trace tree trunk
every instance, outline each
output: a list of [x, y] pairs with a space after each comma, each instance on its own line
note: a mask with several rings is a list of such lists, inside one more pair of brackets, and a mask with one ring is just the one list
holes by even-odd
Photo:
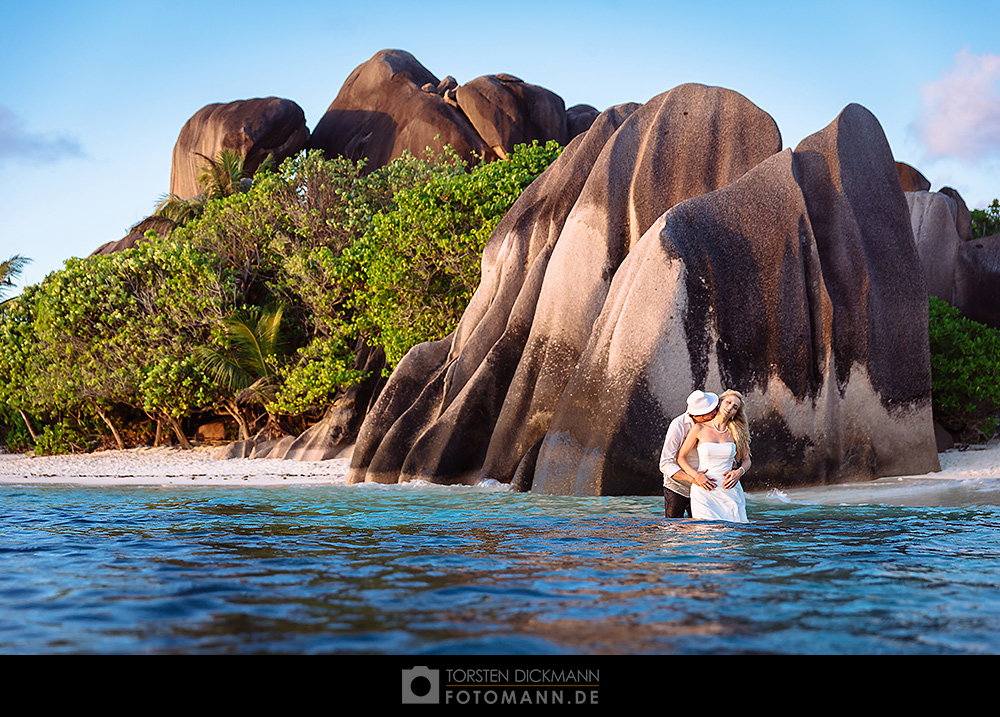
[[153, 447], [159, 447], [162, 437], [163, 424], [162, 420], [156, 419], [156, 426]]
[[122, 437], [114, 424], [106, 412], [100, 407], [100, 406], [94, 405], [98, 414], [108, 426], [112, 433], [119, 450], [124, 450], [125, 446]]
[[244, 441], [249, 440], [250, 438], [249, 428], [246, 421], [234, 400], [225, 402], [225, 408], [238, 424], [240, 439]]
[[20, 414], [26, 425], [29, 433], [34, 443], [37, 443], [38, 439], [38, 436], [29, 417], [23, 409], [18, 409]]
[[173, 430], [178, 439], [180, 446], [185, 449], [191, 449], [192, 447], [184, 434], [183, 430], [177, 418], [169, 415], [165, 417], [168, 424]]

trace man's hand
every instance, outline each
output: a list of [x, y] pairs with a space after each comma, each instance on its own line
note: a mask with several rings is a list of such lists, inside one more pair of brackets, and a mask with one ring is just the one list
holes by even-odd
[[691, 479], [692, 483], [707, 491], [713, 490], [716, 486], [715, 480], [704, 472], [698, 471], [695, 477]]

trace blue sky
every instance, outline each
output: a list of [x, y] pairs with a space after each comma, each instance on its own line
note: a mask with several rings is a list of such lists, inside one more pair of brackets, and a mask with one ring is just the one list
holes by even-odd
[[182, 125], [205, 104], [274, 95], [298, 102], [312, 130], [352, 70], [383, 48], [409, 50], [439, 79], [452, 74], [461, 84], [482, 75], [506, 72], [558, 93], [568, 106], [584, 102], [601, 109], [626, 101], [642, 102], [685, 81], [717, 85], [738, 91], [776, 118], [786, 147], [827, 125], [849, 102], [861, 103], [880, 119], [896, 158], [919, 167], [936, 189], [949, 185], [959, 190], [972, 209], [1000, 195], [1000, 6], [997, 2], [766, 2], [650, 2], [639, 0], [460, 2], [302, 2], [214, 1], [133, 2], [36, 0], [0, 6], [0, 259], [18, 253], [32, 258], [21, 284], [37, 283], [71, 256], [85, 256], [105, 242], [120, 239], [168, 189], [172, 149]]

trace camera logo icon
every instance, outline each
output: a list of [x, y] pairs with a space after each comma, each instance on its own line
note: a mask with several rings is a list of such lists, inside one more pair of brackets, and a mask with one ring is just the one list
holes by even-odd
[[423, 666], [418, 666], [411, 669], [402, 669], [402, 704], [439, 704], [440, 695], [439, 688], [439, 670], [433, 670]]

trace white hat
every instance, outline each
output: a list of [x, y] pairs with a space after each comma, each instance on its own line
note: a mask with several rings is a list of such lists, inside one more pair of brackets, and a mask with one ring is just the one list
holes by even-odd
[[709, 413], [716, 408], [719, 400], [718, 396], [713, 393], [697, 390], [690, 394], [687, 400], [687, 412], [693, 416], [700, 416]]

